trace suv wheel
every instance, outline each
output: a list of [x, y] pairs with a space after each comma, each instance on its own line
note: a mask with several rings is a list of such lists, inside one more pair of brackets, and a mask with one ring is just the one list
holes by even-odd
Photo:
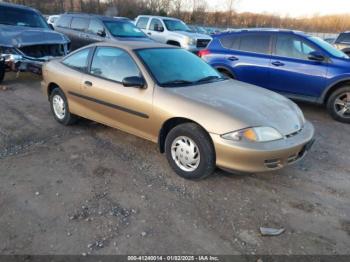
[[170, 131], [166, 138], [165, 145], [165, 150], [167, 159], [170, 165], [178, 175], [186, 179], [202, 179], [212, 174], [215, 169], [215, 151], [209, 136], [201, 127], [193, 123], [185, 123], [177, 126]]
[[74, 115], [70, 113], [67, 100], [64, 94], [59, 88], [55, 88], [51, 93], [50, 98], [50, 103], [52, 112], [56, 120], [60, 123], [64, 125], [70, 125], [74, 124], [77, 120], [77, 116]]
[[331, 116], [336, 120], [345, 123], [350, 123], [350, 86], [346, 86], [339, 89], [338, 89], [332, 93], [327, 102], [327, 108]]

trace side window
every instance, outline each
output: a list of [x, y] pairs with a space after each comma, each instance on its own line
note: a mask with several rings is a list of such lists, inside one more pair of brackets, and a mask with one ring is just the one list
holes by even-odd
[[136, 25], [138, 28], [142, 29], [146, 29], [149, 19], [148, 17], [140, 17]]
[[276, 47], [276, 55], [279, 56], [298, 59], [302, 59], [307, 60], [308, 56], [311, 52], [316, 51], [314, 48], [300, 39], [292, 35], [279, 35], [277, 36]]
[[86, 48], [74, 54], [69, 56], [65, 59], [64, 59], [62, 63], [74, 69], [81, 71], [86, 71], [88, 66], [88, 62], [89, 54], [91, 49], [90, 48]]
[[228, 36], [224, 36], [220, 39], [221, 45], [225, 48], [230, 49], [237, 50], [239, 49], [240, 39], [238, 35], [226, 35]]
[[124, 78], [129, 77], [136, 76], [140, 76], [141, 74], [137, 66], [134, 61], [127, 52], [117, 48], [105, 47], [98, 47], [96, 51], [92, 62], [90, 74], [114, 81], [121, 82]]
[[350, 33], [341, 33], [336, 41], [338, 43], [350, 43]]
[[84, 18], [73, 18], [71, 25], [71, 28], [74, 30], [80, 31], [84, 31], [88, 28], [89, 20]]
[[154, 17], [151, 21], [149, 28], [149, 30], [156, 31], [163, 31], [164, 29], [160, 20], [155, 18]]
[[68, 16], [61, 16], [57, 21], [55, 25], [55, 26], [65, 28], [70, 28], [72, 18]]
[[245, 35], [241, 35], [240, 42], [240, 50], [243, 51], [255, 53], [264, 54], [269, 54], [270, 52], [270, 40], [271, 38], [270, 34], [243, 34]]
[[103, 26], [99, 21], [92, 19], [90, 22], [88, 29], [88, 33], [98, 35], [99, 35], [106, 31], [105, 30]]

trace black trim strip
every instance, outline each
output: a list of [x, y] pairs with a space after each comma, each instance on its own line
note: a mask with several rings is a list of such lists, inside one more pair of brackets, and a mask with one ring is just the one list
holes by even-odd
[[132, 110], [118, 105], [113, 104], [103, 101], [93, 98], [79, 94], [74, 92], [68, 91], [68, 94], [84, 99], [90, 101], [115, 109], [138, 116], [144, 118], [148, 119], [149, 117], [148, 115], [143, 113]]

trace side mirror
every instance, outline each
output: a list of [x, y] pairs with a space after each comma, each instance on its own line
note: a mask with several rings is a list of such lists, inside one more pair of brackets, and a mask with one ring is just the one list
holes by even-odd
[[155, 31], [159, 32], [163, 32], [164, 30], [164, 29], [161, 25], [157, 24], [155, 26]]
[[53, 30], [55, 30], [53, 25], [52, 24], [48, 24], [50, 29]]
[[128, 87], [145, 88], [146, 83], [144, 79], [142, 77], [136, 76], [131, 76], [133, 77], [128, 77], [124, 78], [122, 82], [123, 86]]
[[322, 62], [327, 59], [326, 58], [322, 53], [321, 53], [317, 51], [312, 51], [314, 52], [309, 53], [308, 58], [309, 60], [314, 61]]
[[105, 30], [101, 30], [97, 32], [97, 35], [101, 37], [106, 37], [106, 33]]

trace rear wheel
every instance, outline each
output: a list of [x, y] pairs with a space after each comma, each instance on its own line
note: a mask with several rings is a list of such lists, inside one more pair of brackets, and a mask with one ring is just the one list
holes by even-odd
[[345, 86], [343, 87], [338, 89], [333, 92], [329, 98], [327, 102], [327, 108], [331, 116], [336, 120], [345, 123], [350, 123], [350, 86]]
[[215, 169], [215, 151], [209, 136], [201, 127], [193, 123], [186, 123], [177, 126], [170, 131], [166, 138], [165, 145], [165, 150], [167, 159], [170, 165], [178, 175], [186, 179], [202, 179], [212, 174]]
[[64, 125], [70, 125], [74, 124], [77, 121], [78, 117], [70, 113], [67, 100], [65, 95], [64, 94], [61, 89], [57, 88], [56, 88], [51, 92], [50, 97], [50, 103], [52, 112], [56, 120], [60, 123]]

